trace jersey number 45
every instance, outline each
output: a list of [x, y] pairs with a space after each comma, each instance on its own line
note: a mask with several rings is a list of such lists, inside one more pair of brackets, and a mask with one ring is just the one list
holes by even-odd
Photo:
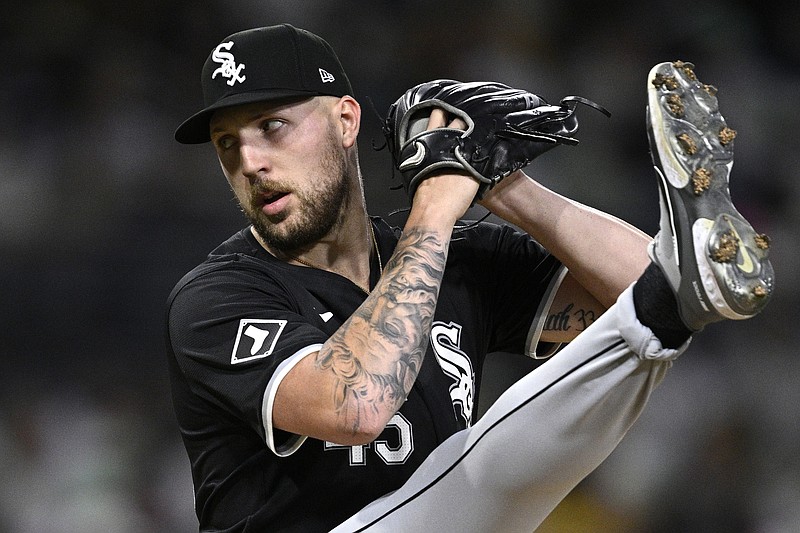
[[325, 442], [325, 451], [341, 449], [349, 450], [349, 466], [362, 466], [366, 465], [368, 449], [374, 449], [375, 453], [388, 465], [401, 464], [405, 463], [413, 451], [413, 433], [411, 424], [402, 414], [396, 413], [390, 420], [386, 427], [385, 434], [392, 428], [396, 434], [396, 438], [393, 443], [386, 439], [377, 439], [371, 443], [363, 445], [348, 446], [336, 444], [331, 442]]

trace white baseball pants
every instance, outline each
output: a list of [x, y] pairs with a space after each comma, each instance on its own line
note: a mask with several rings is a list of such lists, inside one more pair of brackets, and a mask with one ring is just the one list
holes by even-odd
[[432, 532], [532, 532], [574, 487], [608, 457], [641, 413], [651, 394], [675, 359], [687, 348], [689, 341], [678, 350], [664, 349], [652, 332], [636, 320], [631, 286], [620, 297], [616, 303], [585, 331], [553, 357], [506, 390], [473, 427], [456, 434], [440, 445], [400, 489], [375, 501], [334, 529], [333, 533], [378, 532], [428, 533]]

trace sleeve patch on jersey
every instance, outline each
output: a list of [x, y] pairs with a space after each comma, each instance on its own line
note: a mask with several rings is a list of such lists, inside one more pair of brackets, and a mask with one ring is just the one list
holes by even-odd
[[279, 337], [287, 322], [286, 320], [257, 319], [242, 319], [239, 324], [239, 328], [232, 352], [231, 364], [236, 364], [266, 357], [272, 353]]

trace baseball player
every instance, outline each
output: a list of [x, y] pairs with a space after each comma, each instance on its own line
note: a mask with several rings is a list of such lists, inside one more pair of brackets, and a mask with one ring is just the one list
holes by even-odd
[[[661, 193], [661, 230], [654, 240], [620, 220], [557, 195], [519, 170], [554, 145], [574, 143], [576, 97], [552, 106], [536, 95], [499, 84], [435, 80], [410, 89], [391, 107], [385, 126], [391, 152], [412, 203], [402, 230], [367, 214], [357, 154], [360, 108], [337, 56], [324, 40], [304, 30], [282, 25], [244, 31], [224, 38], [208, 57], [201, 75], [205, 107], [180, 125], [174, 136], [181, 143], [213, 143], [223, 171], [250, 224], [223, 243], [176, 285], [168, 300], [168, 357], [175, 411], [191, 464], [200, 531], [405, 531], [532, 531], [573, 487], [606, 458], [633, 423], [674, 360], [687, 348], [691, 335], [713, 321], [748, 318], [763, 310], [774, 288], [767, 243], [733, 207], [727, 189], [733, 134], [724, 124], [711, 89], [697, 82], [690, 64], [657, 65], [648, 77], [650, 134]], [[485, 355], [499, 351], [526, 353], [544, 362], [503, 394], [477, 423], [475, 413]], [[460, 218], [476, 202], [515, 226], [478, 223], [454, 232]]]

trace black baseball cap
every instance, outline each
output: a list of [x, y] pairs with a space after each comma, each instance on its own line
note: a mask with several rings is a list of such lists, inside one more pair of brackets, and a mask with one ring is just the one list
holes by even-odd
[[211, 117], [216, 110], [237, 105], [295, 97], [327, 95], [334, 96], [354, 95], [350, 83], [335, 52], [327, 42], [315, 34], [288, 24], [251, 29], [229, 35], [213, 49], [202, 68], [201, 81], [205, 107], [184, 121], [175, 132], [175, 140], [185, 144], [196, 144], [210, 141], [209, 124]]

